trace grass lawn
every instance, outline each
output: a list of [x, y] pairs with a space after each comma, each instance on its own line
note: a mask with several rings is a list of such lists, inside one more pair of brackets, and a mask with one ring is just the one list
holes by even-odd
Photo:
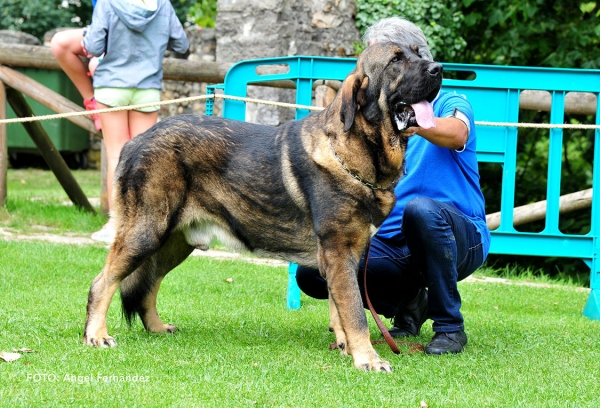
[[[94, 215], [74, 208], [67, 195], [58, 182], [51, 171], [38, 169], [8, 169], [7, 188], [8, 194], [6, 205], [0, 208], [0, 227], [27, 233], [49, 232], [62, 234], [69, 233], [88, 236], [94, 231], [100, 229], [107, 219], [102, 215]], [[88, 198], [98, 198], [100, 194], [100, 172], [89, 170], [73, 170], [72, 172], [81, 188]], [[101, 209], [96, 208], [99, 214]]]
[[[89, 284], [102, 268], [107, 251], [103, 245], [71, 245], [3, 240], [0, 235], [0, 351], [27, 348], [33, 351], [10, 363], [0, 362], [0, 406], [82, 406], [131, 407], [135, 406], [216, 407], [228, 406], [311, 407], [420, 407], [423, 401], [428, 407], [600, 407], [600, 349], [598, 342], [600, 323], [583, 317], [581, 313], [589, 292], [572, 285], [532, 286], [479, 282], [460, 282], [469, 343], [464, 353], [454, 356], [431, 357], [420, 353], [396, 356], [384, 345], [375, 346], [382, 357], [393, 363], [394, 374], [366, 373], [354, 369], [351, 359], [327, 348], [334, 338], [328, 331], [328, 303], [303, 296], [300, 311], [285, 310], [286, 268], [191, 257], [164, 280], [157, 304], [164, 321], [176, 324], [181, 330], [173, 335], [147, 335], [138, 320], [130, 329], [121, 317], [118, 295], [109, 310], [109, 331], [120, 345], [113, 349], [94, 349], [81, 344]], [[61, 224], [71, 222], [75, 231], [85, 234], [102, 225], [102, 219], [53, 202], [52, 196], [13, 188], [15, 172], [9, 172], [9, 203], [2, 211], [0, 226], [70, 230]], [[29, 202], [48, 208], [65, 208], [63, 215], [39, 215], [33, 206], [28, 209], [16, 208]], [[429, 321], [415, 341], [426, 343], [433, 336]], [[372, 338], [379, 338], [378, 330], [369, 315]], [[27, 200], [26, 195], [47, 197], [39, 200]]]

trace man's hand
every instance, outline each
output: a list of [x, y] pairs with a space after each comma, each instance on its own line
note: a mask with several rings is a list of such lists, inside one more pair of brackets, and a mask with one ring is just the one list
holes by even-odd
[[423, 129], [420, 127], [416, 126], [414, 127], [409, 127], [401, 131], [401, 135], [405, 137], [409, 137], [413, 136], [418, 133], [420, 133]]

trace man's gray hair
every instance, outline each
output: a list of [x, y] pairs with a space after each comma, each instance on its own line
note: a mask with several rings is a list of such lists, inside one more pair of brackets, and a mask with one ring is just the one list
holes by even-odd
[[427, 44], [427, 40], [422, 30], [413, 23], [400, 17], [390, 17], [379, 20], [368, 28], [363, 37], [363, 41], [368, 45], [374, 43], [390, 41], [398, 44], [417, 45], [421, 57], [426, 60], [433, 61], [433, 58]]

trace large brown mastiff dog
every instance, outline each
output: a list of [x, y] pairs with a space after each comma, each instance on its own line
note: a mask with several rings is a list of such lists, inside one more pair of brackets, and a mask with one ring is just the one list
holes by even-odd
[[89, 294], [84, 339], [85, 344], [101, 347], [117, 345], [107, 332], [106, 313], [115, 292], [120, 285], [123, 310], [129, 322], [138, 314], [147, 330], [153, 332], [174, 332], [176, 327], [162, 322], [156, 308], [157, 293], [165, 275], [189, 256], [195, 248], [207, 249], [215, 238], [235, 248], [318, 268], [327, 280], [329, 291], [330, 327], [342, 352], [352, 355], [355, 367], [364, 370], [392, 371], [390, 364], [379, 357], [372, 345], [357, 281], [358, 263], [367, 244], [395, 203], [394, 188], [402, 172], [406, 141], [400, 134], [411, 112], [410, 105], [425, 100], [432, 102], [441, 85], [442, 69], [440, 64], [422, 60], [412, 47], [381, 43], [368, 48], [359, 58], [356, 67], [345, 80], [338, 95], [329, 107], [304, 119], [273, 127], [199, 115], [183, 115], [165, 119], [124, 146], [116, 173], [113, 200], [117, 232], [103, 270], [93, 281]]

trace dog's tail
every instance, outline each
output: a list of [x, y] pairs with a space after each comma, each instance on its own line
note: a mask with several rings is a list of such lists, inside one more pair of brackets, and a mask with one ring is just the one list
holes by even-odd
[[137, 316], [143, 314], [143, 302], [150, 294], [157, 282], [157, 277], [154, 272], [153, 268], [150, 268], [144, 263], [122, 281], [120, 287], [120, 291], [123, 315], [130, 327]]

